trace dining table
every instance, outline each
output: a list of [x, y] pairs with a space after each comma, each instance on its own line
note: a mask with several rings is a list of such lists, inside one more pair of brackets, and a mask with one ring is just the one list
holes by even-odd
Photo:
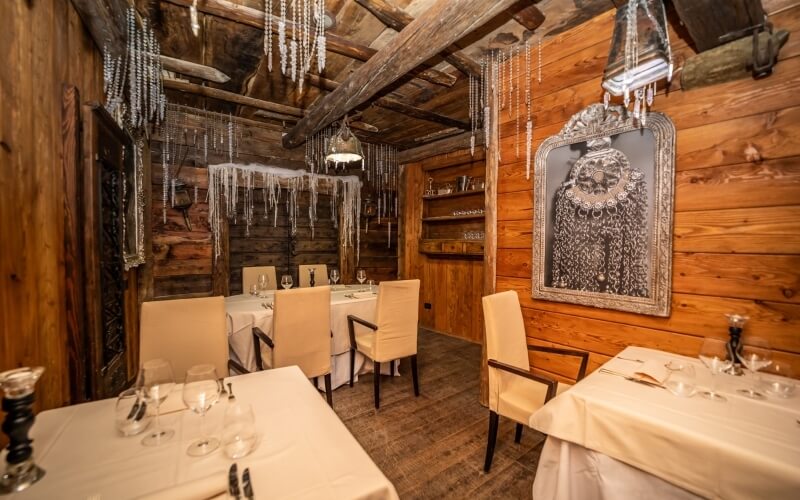
[[[350, 382], [350, 343], [347, 316], [353, 315], [373, 323], [376, 315], [377, 295], [375, 287], [367, 285], [336, 285], [331, 287], [331, 375], [333, 389]], [[226, 297], [225, 306], [228, 319], [228, 335], [230, 350], [230, 358], [251, 372], [257, 370], [252, 330], [255, 326], [272, 339], [273, 335], [272, 327], [274, 312], [273, 307], [275, 290], [263, 292], [258, 296], [246, 294]], [[355, 381], [359, 374], [373, 371], [373, 362], [359, 352], [355, 352]], [[260, 346], [263, 361], [268, 369], [272, 358], [271, 349], [261, 341]], [[391, 366], [383, 366], [381, 372], [389, 375]], [[324, 381], [318, 380], [319, 388], [324, 390]], [[399, 374], [399, 367], [395, 367], [395, 374]]]
[[41, 480], [22, 491], [8, 495], [15, 500], [47, 498], [93, 500], [145, 498], [150, 499], [228, 498], [228, 470], [236, 462], [239, 475], [248, 468], [254, 498], [271, 499], [360, 499], [393, 500], [398, 498], [397, 491], [297, 366], [293, 366], [227, 378], [236, 398], [222, 397], [206, 414], [205, 428], [218, 437], [222, 430], [226, 409], [234, 403], [252, 405], [258, 439], [257, 446], [248, 456], [234, 460], [228, 458], [220, 448], [201, 458], [187, 455], [188, 444], [201, 436], [200, 416], [186, 409], [181, 402], [181, 385], [176, 386], [163, 403], [165, 414], [161, 416], [161, 427], [176, 430], [172, 439], [158, 446], [149, 447], [142, 444], [142, 434], [125, 438], [116, 430], [114, 398], [40, 412], [30, 432], [35, 463], [46, 471]]
[[[714, 375], [697, 359], [653, 349], [629, 346], [589, 375], [551, 400], [531, 416], [529, 426], [548, 436], [541, 454], [533, 486], [533, 496], [536, 500], [622, 498], [722, 498], [726, 499], [797, 498], [800, 493], [800, 398], [797, 393], [787, 398], [767, 394], [761, 399], [748, 398], [740, 390], [759, 386], [759, 376], [748, 372], [744, 376]], [[688, 397], [677, 396], [660, 384], [639, 383], [637, 373], [644, 364], [665, 366], [690, 365], [694, 368], [697, 393]], [[716, 391], [724, 396], [724, 401], [703, 398], [700, 393], [712, 386], [712, 376], [716, 377]]]

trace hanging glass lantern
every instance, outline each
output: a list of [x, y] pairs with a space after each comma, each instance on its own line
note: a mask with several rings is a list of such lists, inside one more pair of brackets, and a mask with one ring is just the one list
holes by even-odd
[[662, 0], [630, 0], [626, 6], [617, 9], [614, 31], [609, 55], [603, 78], [602, 87], [615, 96], [625, 95], [627, 105], [630, 93], [654, 83], [664, 78], [671, 81], [672, 71], [671, 51], [668, 34], [665, 9]]
[[334, 136], [331, 138], [327, 149], [326, 160], [337, 164], [346, 163], [363, 160], [364, 155], [360, 141], [355, 136], [347, 125], [347, 115], [341, 122], [340, 127]]

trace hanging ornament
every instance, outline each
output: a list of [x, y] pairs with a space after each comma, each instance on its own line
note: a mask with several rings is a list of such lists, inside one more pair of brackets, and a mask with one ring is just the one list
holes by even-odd
[[525, 86], [526, 84], [525, 96], [527, 117], [526, 124], [526, 179], [530, 179], [532, 148], [533, 131], [532, 112], [531, 72], [531, 48], [528, 40], [526, 41], [525, 50]]
[[196, 37], [199, 35], [200, 26], [198, 18], [197, 0], [193, 0], [193, 2], [190, 8], [190, 24], [193, 35]]
[[272, 0], [264, 0], [264, 28], [265, 32], [264, 37], [264, 50], [267, 60], [268, 71], [271, 72], [273, 67], [272, 52], [273, 52], [272, 48], [273, 26], [272, 22], [273, 14], [272, 16], [273, 9]]

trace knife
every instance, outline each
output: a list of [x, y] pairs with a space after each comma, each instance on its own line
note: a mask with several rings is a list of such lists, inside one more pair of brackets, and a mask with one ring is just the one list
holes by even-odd
[[245, 468], [242, 478], [243, 490], [244, 496], [249, 500], [253, 500], [254, 495], [250, 478], [249, 468]]
[[238, 474], [237, 467], [236, 463], [231, 465], [229, 472], [229, 493], [234, 499], [239, 500], [240, 498], [240, 493], [238, 479]]

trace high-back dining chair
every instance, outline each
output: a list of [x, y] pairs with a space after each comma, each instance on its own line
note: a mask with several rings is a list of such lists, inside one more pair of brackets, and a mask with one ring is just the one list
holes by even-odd
[[277, 289], [276, 272], [276, 268], [273, 266], [255, 266], [251, 267], [242, 267], [242, 293], [245, 294], [249, 293], [252, 285], [258, 284], [259, 275], [265, 274], [267, 278], [267, 290], [273, 290]]
[[[419, 295], [420, 280], [415, 280], [385, 281], [379, 283], [376, 310], [376, 323], [372, 323], [352, 315], [348, 315], [348, 323], [351, 347], [350, 386], [353, 387], [354, 375], [355, 351], [360, 352], [374, 361], [374, 408], [379, 409], [380, 399], [380, 367], [383, 362], [390, 362], [390, 371], [393, 376], [395, 360], [410, 356], [414, 393], [419, 397], [419, 389], [417, 365], [417, 350]], [[355, 322], [366, 328], [359, 328], [360, 333], [356, 333]]]
[[576, 380], [584, 378], [589, 353], [580, 351], [531, 345], [527, 344], [524, 323], [517, 291], [507, 291], [483, 297], [482, 302], [485, 321], [489, 384], [489, 402], [490, 414], [488, 438], [484, 468], [484, 472], [489, 472], [495, 447], [500, 414], [516, 422], [515, 442], [519, 443], [522, 436], [523, 424], [527, 426], [530, 416], [552, 398], [570, 386], [547, 378], [535, 375], [530, 372], [528, 351], [535, 351], [579, 357], [580, 363]]
[[246, 371], [229, 359], [225, 304], [222, 296], [142, 302], [140, 321], [140, 362], [162, 357], [171, 363], [175, 380], [181, 380], [186, 371], [191, 367], [198, 364], [213, 364], [219, 377], [227, 377], [230, 367], [242, 373]]
[[324, 376], [327, 402], [332, 406], [331, 355], [330, 287], [302, 288], [276, 291], [273, 305], [274, 309], [272, 339], [257, 328], [253, 329], [257, 367], [260, 371], [263, 367], [259, 342], [263, 340], [272, 350], [272, 368], [298, 365], [307, 377], [314, 380], [315, 384], [319, 376]]
[[315, 274], [315, 286], [328, 286], [328, 276], [327, 265], [323, 264], [316, 264], [312, 265], [300, 265], [298, 270], [299, 276], [298, 275], [299, 287], [303, 288], [310, 287], [310, 270], [314, 268]]

